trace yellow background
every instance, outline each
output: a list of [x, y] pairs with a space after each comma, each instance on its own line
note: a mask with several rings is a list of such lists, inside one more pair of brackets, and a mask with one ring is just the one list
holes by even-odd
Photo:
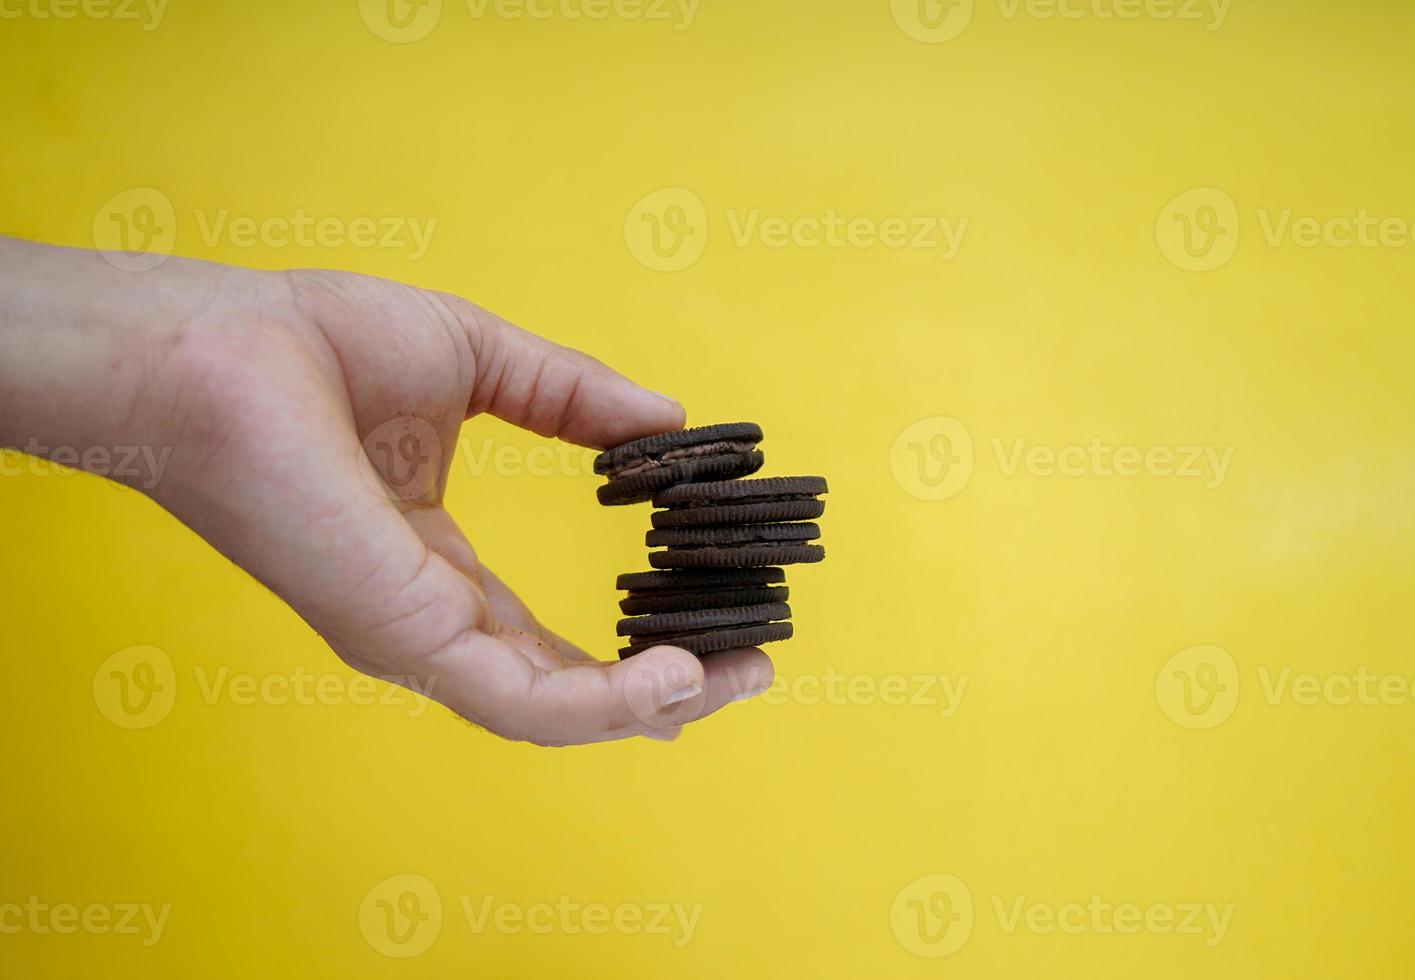
[[[1188, 19], [1048, 18], [979, 0], [963, 32], [936, 44], [910, 36], [907, 3], [704, 0], [693, 21], [503, 17], [448, 0], [427, 36], [400, 44], [375, 35], [354, 2], [171, 2], [154, 30], [116, 18], [42, 19], [0, 19], [0, 231], [92, 247], [95, 218], [118, 192], [153, 187], [174, 205], [176, 254], [263, 267], [336, 266], [453, 290], [683, 399], [695, 424], [749, 418], [764, 425], [769, 473], [828, 475], [827, 562], [791, 573], [797, 639], [770, 649], [785, 681], [766, 701], [730, 707], [668, 746], [645, 741], [557, 752], [499, 742], [433, 706], [207, 702], [195, 676], [350, 675], [288, 609], [138, 494], [48, 471], [1, 478], [4, 687], [0, 902], [171, 904], [161, 942], [111, 935], [0, 935], [3, 976], [507, 976], [1404, 977], [1411, 972], [1412, 553], [1412, 248], [1270, 245], [1263, 216], [1414, 216], [1415, 8], [1403, 3], [1235, 0], [1219, 30]], [[450, 502], [483, 556], [555, 626], [602, 656], [613, 656], [614, 574], [643, 567], [644, 508], [600, 509], [582, 455], [545, 476], [455, 465]], [[702, 906], [693, 938], [471, 930], [462, 896], [525, 908], [540, 902]], [[761, 216], [946, 217], [969, 220], [962, 249], [738, 245], [731, 222]], [[1030, 903], [1233, 904], [1226, 936], [1006, 931], [993, 907]], [[208, 241], [193, 215], [289, 216], [436, 218], [429, 251]], [[1225, 480], [1004, 472], [994, 446], [1234, 447]], [[703, 255], [680, 272], [648, 269], [626, 243], [626, 216], [657, 189], [684, 187], [704, 203]], [[442, 931], [421, 956], [392, 960], [361, 930], [360, 906], [381, 881], [423, 875], [442, 900]], [[175, 665], [171, 712], [145, 730], [114, 725], [95, 702], [95, 674], [109, 655], [155, 646]], [[1236, 206], [1238, 250], [1218, 269], [1186, 272], [1161, 247], [1166, 204], [1191, 188], [1215, 188]], [[1166, 661], [1206, 644], [1229, 652], [1239, 696], [1231, 716], [1204, 730], [1167, 716]], [[972, 933], [948, 959], [915, 956], [905, 885], [939, 873], [965, 882], [975, 907]], [[947, 500], [922, 500], [904, 430], [933, 416], [958, 420], [974, 443], [966, 486]], [[1264, 677], [1352, 673], [1405, 675], [1405, 704], [1270, 703]], [[942, 674], [967, 684], [959, 709], [885, 702], [879, 684]], [[522, 454], [539, 443], [494, 420], [473, 420], [464, 442]], [[857, 678], [857, 697], [814, 695], [825, 677]], [[922, 440], [925, 463], [938, 468], [961, 444]]]

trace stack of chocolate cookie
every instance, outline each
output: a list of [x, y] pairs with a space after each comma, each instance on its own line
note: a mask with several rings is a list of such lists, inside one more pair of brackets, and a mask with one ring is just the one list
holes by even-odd
[[814, 519], [822, 515], [827, 484], [823, 477], [780, 477], [744, 480], [763, 466], [761, 428], [749, 422], [695, 428], [647, 437], [607, 450], [595, 460], [595, 471], [609, 479], [597, 492], [601, 504], [618, 505], [651, 500], [656, 508], [645, 543], [652, 548], [648, 563], [657, 570], [621, 575], [616, 586], [629, 595], [619, 603], [627, 618], [618, 623], [617, 634], [630, 639], [619, 655], [627, 658], [661, 643], [678, 646], [700, 654], [788, 639], [793, 635], [783, 565], [822, 561], [825, 549], [814, 543], [821, 533]]

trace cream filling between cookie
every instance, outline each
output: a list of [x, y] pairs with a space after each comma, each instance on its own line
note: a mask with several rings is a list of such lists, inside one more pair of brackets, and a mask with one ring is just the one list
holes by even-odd
[[752, 452], [758, 443], [750, 441], [719, 441], [691, 446], [671, 449], [657, 457], [647, 457], [630, 462], [617, 469], [610, 475], [611, 479], [623, 478], [693, 458], [708, 456]]

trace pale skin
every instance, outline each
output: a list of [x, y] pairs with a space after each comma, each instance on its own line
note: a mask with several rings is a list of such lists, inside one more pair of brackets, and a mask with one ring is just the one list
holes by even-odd
[[[523, 601], [488, 569], [442, 503], [459, 429], [465, 419], [486, 412], [537, 434], [599, 449], [685, 425], [680, 403], [637, 385], [591, 357], [541, 339], [454, 295], [347, 273], [309, 270], [266, 272], [172, 258], [145, 272], [118, 269], [98, 252], [49, 247], [0, 237], [0, 446], [21, 449], [147, 447], [172, 450], [160, 479], [130, 482], [289, 604], [353, 668], [384, 679], [409, 680], [462, 717], [502, 736], [549, 746], [641, 736], [670, 740], [686, 724], [770, 686], [772, 662], [757, 648], [698, 657], [664, 645], [622, 662], [601, 662], [540, 624]], [[407, 424], [435, 435], [432, 470], [410, 496], [406, 474], [388, 472], [397, 460], [365, 448], [370, 435]]]

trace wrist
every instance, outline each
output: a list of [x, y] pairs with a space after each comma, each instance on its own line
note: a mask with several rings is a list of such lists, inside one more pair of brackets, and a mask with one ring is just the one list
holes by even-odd
[[182, 325], [199, 302], [194, 292], [202, 286], [191, 270], [220, 268], [171, 260], [160, 269], [139, 273], [125, 271], [107, 262], [101, 253], [53, 247], [0, 237], [0, 445], [143, 487], [155, 477], [148, 470], [164, 453], [165, 427], [138, 410], [163, 354], [174, 346]]

